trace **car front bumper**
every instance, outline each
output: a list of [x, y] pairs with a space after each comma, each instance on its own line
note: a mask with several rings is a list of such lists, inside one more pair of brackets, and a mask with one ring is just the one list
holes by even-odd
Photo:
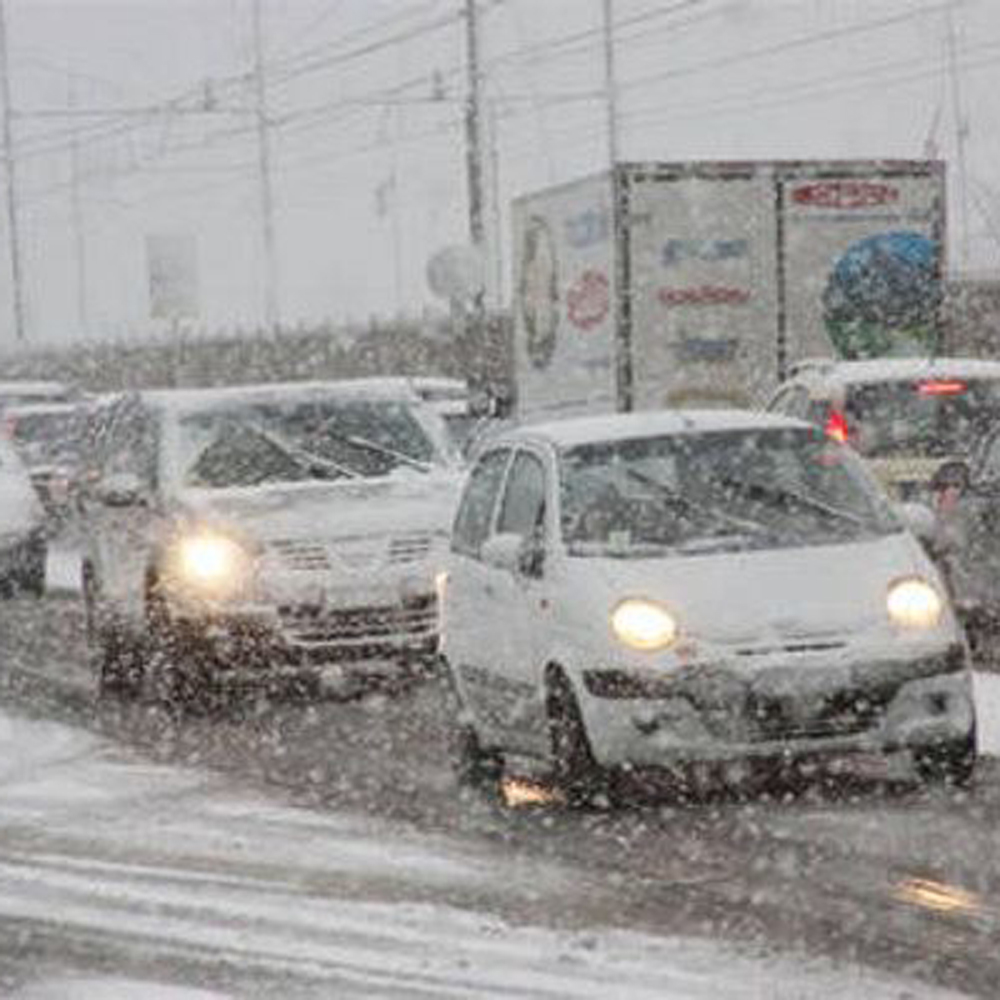
[[244, 607], [208, 617], [182, 618], [174, 622], [174, 631], [186, 636], [224, 670], [248, 680], [270, 676], [309, 676], [336, 691], [369, 679], [380, 681], [411, 673], [415, 667], [431, 663], [437, 655], [439, 636], [437, 599], [433, 593], [409, 596], [395, 601], [355, 606], [329, 607], [317, 604]]
[[941, 654], [905, 661], [888, 660], [820, 668], [777, 667], [746, 676], [722, 669], [672, 679], [631, 677], [620, 672], [586, 672], [581, 706], [595, 756], [605, 767], [626, 764], [638, 767], [670, 766], [696, 762], [723, 762], [742, 759], [905, 751], [958, 742], [972, 734], [975, 721], [971, 682], [964, 648], [956, 644]]

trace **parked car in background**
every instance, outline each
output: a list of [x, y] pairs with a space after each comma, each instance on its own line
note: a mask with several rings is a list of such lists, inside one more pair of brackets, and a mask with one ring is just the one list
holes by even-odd
[[459, 476], [436, 424], [416, 395], [393, 382], [374, 379], [331, 383], [293, 383], [206, 390], [168, 390], [127, 395], [100, 408], [97, 477], [87, 505], [88, 548], [81, 566], [89, 632], [98, 650], [102, 688], [133, 695], [147, 678], [173, 695], [194, 694], [222, 683], [264, 685], [288, 680], [345, 694], [408, 674], [434, 658], [439, 638], [435, 576], [442, 569]]
[[824, 428], [830, 436], [849, 443], [869, 461], [877, 475], [898, 500], [927, 499], [930, 480], [937, 468], [950, 459], [966, 456], [972, 443], [990, 422], [1000, 417], [1000, 362], [961, 358], [904, 358], [863, 361], [810, 361], [799, 364], [771, 398], [767, 410], [806, 420]]
[[514, 429], [487, 442], [470, 472], [455, 519], [443, 612], [443, 658], [459, 702], [460, 774], [481, 781], [512, 756], [546, 764], [570, 797], [580, 796], [622, 774], [659, 773], [683, 784], [746, 769], [764, 777], [796, 760], [855, 758], [872, 755], [905, 773], [964, 782], [971, 776], [975, 752], [975, 720], [966, 647], [939, 574], [855, 452], [804, 423], [773, 415], [718, 411], [674, 411], [578, 419]]
[[87, 415], [86, 408], [80, 403], [48, 403], [7, 407], [0, 419], [5, 433], [14, 444], [28, 471], [51, 524], [57, 525], [66, 519], [75, 508], [79, 489]]
[[40, 597], [44, 593], [47, 547], [44, 526], [44, 514], [28, 475], [27, 471], [10, 442], [0, 436], [0, 596], [9, 597], [20, 590]]

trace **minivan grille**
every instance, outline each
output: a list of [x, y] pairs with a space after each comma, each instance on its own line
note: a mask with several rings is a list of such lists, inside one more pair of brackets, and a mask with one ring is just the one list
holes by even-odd
[[386, 537], [368, 537], [325, 540], [273, 539], [268, 544], [269, 549], [286, 569], [305, 572], [329, 572], [339, 567], [355, 571], [372, 569], [385, 565], [396, 565], [422, 562], [430, 555], [434, 537], [428, 532], [410, 532]]

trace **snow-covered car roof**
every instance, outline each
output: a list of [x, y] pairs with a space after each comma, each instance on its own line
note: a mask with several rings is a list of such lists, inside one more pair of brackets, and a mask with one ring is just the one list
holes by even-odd
[[396, 400], [420, 404], [420, 397], [400, 379], [361, 378], [335, 381], [307, 381], [268, 383], [195, 389], [162, 389], [141, 391], [139, 395], [153, 406], [174, 411], [192, 411], [217, 408], [238, 403], [265, 403], [295, 398], [303, 400], [327, 400], [337, 398], [355, 398]]
[[886, 358], [852, 361], [839, 361], [819, 359], [800, 362], [793, 368], [792, 378], [841, 385], [933, 378], [956, 378], [965, 379], [988, 378], [1000, 379], [1000, 362], [975, 358], [957, 357], [913, 358]]
[[714, 410], [677, 410], [647, 411], [575, 418], [521, 426], [501, 433], [490, 439], [489, 445], [515, 440], [545, 440], [561, 448], [569, 448], [584, 444], [650, 436], [780, 428], [812, 429], [810, 424], [781, 415], [741, 410]]

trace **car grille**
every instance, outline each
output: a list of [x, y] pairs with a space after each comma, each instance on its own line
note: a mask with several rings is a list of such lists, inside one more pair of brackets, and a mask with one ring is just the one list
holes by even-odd
[[412, 532], [382, 537], [347, 538], [323, 541], [291, 539], [276, 539], [269, 542], [268, 547], [285, 568], [295, 571], [310, 572], [329, 572], [339, 568], [354, 571], [376, 569], [382, 566], [406, 564], [421, 562], [430, 555], [434, 537], [428, 532]]
[[409, 641], [434, 635], [437, 625], [437, 607], [434, 595], [426, 595], [395, 605], [367, 606], [342, 609], [332, 609], [316, 605], [283, 606], [279, 608], [284, 633], [289, 642], [310, 646], [320, 646], [381, 644], [394, 641], [404, 645]]
[[849, 735], [868, 731], [879, 724], [902, 682], [897, 681], [832, 692], [810, 703], [795, 698], [750, 693], [744, 713], [751, 728], [750, 736], [752, 740], [763, 741], [779, 739], [812, 738]]

